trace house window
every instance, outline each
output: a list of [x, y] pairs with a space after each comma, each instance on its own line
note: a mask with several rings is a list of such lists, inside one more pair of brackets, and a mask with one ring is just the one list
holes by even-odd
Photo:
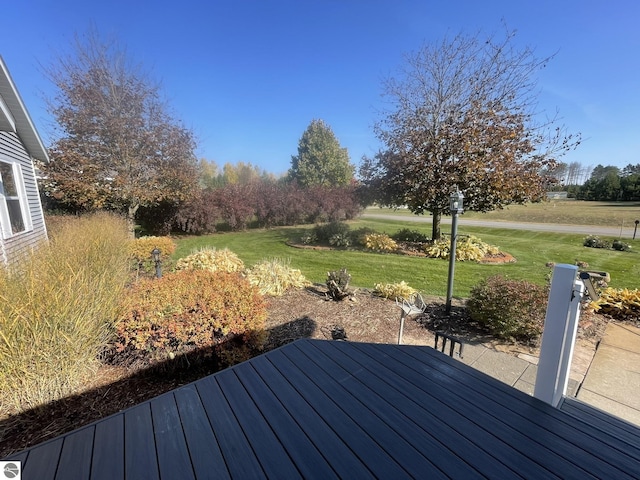
[[4, 162], [0, 160], [0, 216], [2, 227], [3, 236], [6, 238], [24, 231], [29, 227], [29, 220], [26, 202], [26, 196], [21, 171], [18, 164]]

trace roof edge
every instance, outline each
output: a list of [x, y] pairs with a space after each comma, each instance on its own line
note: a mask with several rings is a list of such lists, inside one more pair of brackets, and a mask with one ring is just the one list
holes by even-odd
[[2, 56], [0, 54], [0, 93], [15, 120], [16, 126], [16, 131], [23, 143], [29, 155], [34, 158], [45, 162], [49, 162], [49, 157], [46, 149], [42, 141], [10, 74]]

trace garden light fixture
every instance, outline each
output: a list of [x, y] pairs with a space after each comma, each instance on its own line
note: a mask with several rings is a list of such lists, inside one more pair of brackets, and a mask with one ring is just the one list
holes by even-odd
[[448, 279], [446, 302], [446, 313], [450, 313], [453, 293], [453, 285], [456, 253], [457, 231], [457, 226], [458, 214], [463, 213], [463, 204], [464, 196], [456, 186], [456, 191], [450, 195], [450, 211], [452, 215], [451, 238]]
[[161, 251], [160, 249], [156, 247], [151, 252], [152, 258], [154, 262], [155, 266], [155, 274], [156, 278], [161, 278], [162, 276], [161, 261]]

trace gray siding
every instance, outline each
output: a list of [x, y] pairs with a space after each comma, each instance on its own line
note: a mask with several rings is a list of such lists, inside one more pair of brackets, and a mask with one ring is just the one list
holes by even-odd
[[0, 132], [0, 155], [19, 162], [21, 166], [32, 224], [32, 229], [4, 240], [0, 239], [3, 244], [2, 252], [5, 262], [12, 263], [38, 243], [47, 239], [46, 228], [32, 161], [16, 133], [8, 132]]

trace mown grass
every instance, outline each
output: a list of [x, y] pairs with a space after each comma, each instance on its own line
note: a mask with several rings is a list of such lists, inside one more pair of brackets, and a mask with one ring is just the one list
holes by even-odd
[[[228, 248], [234, 252], [249, 266], [265, 258], [277, 257], [289, 260], [292, 267], [299, 268], [310, 281], [324, 283], [328, 271], [346, 267], [352, 276], [352, 285], [372, 289], [375, 283], [390, 283], [404, 281], [424, 294], [445, 296], [449, 263], [445, 260], [348, 250], [317, 250], [297, 248], [287, 245], [287, 241], [294, 241], [313, 226], [300, 227], [218, 234], [180, 239], [175, 255], [176, 259], [204, 246], [213, 246], [217, 248]], [[608, 271], [612, 278], [610, 286], [620, 288], [637, 288], [640, 271], [640, 255], [634, 251], [626, 252], [588, 248], [583, 246], [583, 235], [472, 227], [460, 225], [459, 234], [472, 234], [514, 256], [518, 262], [511, 264], [491, 265], [468, 262], [457, 262], [455, 274], [454, 296], [467, 297], [471, 289], [482, 279], [495, 274], [501, 274], [514, 279], [525, 279], [541, 285], [546, 282], [551, 269], [545, 266], [547, 262], [575, 264], [576, 260], [588, 263], [591, 270]], [[410, 223], [397, 220], [362, 219], [350, 223], [352, 229], [366, 226], [389, 235], [404, 227], [430, 234], [430, 225]], [[634, 250], [640, 250], [640, 240], [630, 241]]]
[[[600, 202], [570, 200], [554, 200], [531, 204], [519, 205], [510, 205], [501, 210], [484, 213], [465, 211], [463, 218], [478, 219], [497, 221], [510, 221], [540, 223], [551, 223], [577, 225], [591, 225], [630, 228], [634, 226], [635, 220], [640, 219], [640, 202]], [[395, 214], [401, 217], [415, 215], [406, 209], [400, 209], [396, 210], [385, 208], [370, 207], [367, 211], [373, 213]]]

